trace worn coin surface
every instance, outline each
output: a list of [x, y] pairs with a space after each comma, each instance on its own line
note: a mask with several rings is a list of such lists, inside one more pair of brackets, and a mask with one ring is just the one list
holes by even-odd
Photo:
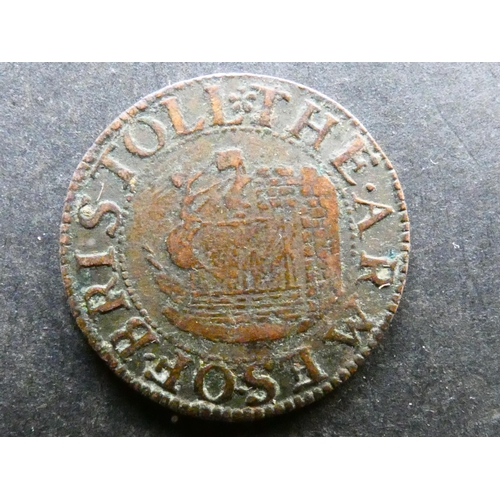
[[395, 313], [404, 286], [409, 250], [409, 221], [401, 187], [391, 163], [356, 118], [334, 101], [302, 85], [270, 77], [244, 74], [206, 76], [167, 87], [144, 98], [119, 116], [98, 138], [74, 172], [65, 204], [61, 229], [61, 266], [71, 309], [92, 346], [117, 374], [142, 393], [176, 411], [205, 419], [248, 420], [279, 414], [311, 403], [348, 378], [375, 346]]

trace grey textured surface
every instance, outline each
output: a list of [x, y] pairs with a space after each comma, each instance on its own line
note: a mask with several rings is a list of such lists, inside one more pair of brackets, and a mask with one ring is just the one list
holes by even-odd
[[[0, 64], [0, 264], [0, 435], [406, 435], [500, 435], [500, 247], [500, 160], [500, 65], [312, 64], [179, 64], [19, 64]], [[171, 413], [136, 393], [117, 378], [91, 349], [73, 321], [64, 294], [59, 268], [58, 241], [61, 211], [70, 178], [79, 161], [98, 135], [117, 115], [145, 95], [176, 81], [217, 72], [251, 72], [294, 80], [328, 95], [348, 109], [364, 124], [395, 165], [406, 196], [411, 223], [412, 248], [407, 286], [395, 318], [381, 345], [352, 379], [321, 401], [292, 414], [252, 424], [229, 424], [205, 422], [182, 417], [174, 424]]]

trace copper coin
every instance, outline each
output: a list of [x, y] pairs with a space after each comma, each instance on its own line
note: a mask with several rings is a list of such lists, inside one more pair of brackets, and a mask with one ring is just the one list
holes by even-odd
[[140, 392], [180, 413], [212, 419], [247, 420], [279, 414], [311, 403], [350, 377], [377, 343], [397, 308], [405, 281], [409, 247], [409, 222], [403, 194], [393, 166], [359, 121], [337, 103], [315, 91], [292, 82], [269, 77], [243, 74], [206, 76], [172, 85], [148, 96], [120, 115], [97, 139], [75, 171], [66, 200], [61, 229], [61, 260], [63, 277], [73, 314], [95, 350], [118, 375]]

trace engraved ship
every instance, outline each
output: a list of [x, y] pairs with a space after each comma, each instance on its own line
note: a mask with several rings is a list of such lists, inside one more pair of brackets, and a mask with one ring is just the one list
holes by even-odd
[[170, 303], [162, 311], [169, 321], [180, 329], [217, 341], [242, 342], [282, 338], [287, 335], [307, 330], [322, 314], [319, 304], [334, 302], [341, 292], [337, 195], [334, 186], [326, 176], [319, 175], [314, 167], [302, 167], [299, 174], [290, 168], [261, 168], [251, 176], [246, 174], [240, 149], [217, 152], [216, 165], [219, 172], [231, 171], [230, 181], [218, 182], [194, 191], [193, 184], [202, 185], [203, 172], [199, 172], [187, 182], [180, 214], [182, 222], [167, 235], [166, 246], [172, 262], [187, 273], [185, 285], [178, 284], [164, 274], [157, 278], [160, 288], [170, 297]]

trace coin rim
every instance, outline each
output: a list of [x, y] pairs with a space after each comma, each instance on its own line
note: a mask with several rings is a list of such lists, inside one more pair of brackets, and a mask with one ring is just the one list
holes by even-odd
[[[331, 98], [311, 88], [287, 79], [248, 73], [216, 73], [178, 82], [160, 89], [144, 97], [123, 112], [105, 128], [85, 154], [72, 176], [64, 204], [60, 234], [60, 249], [61, 271], [69, 305], [77, 324], [84, 334], [91, 346], [116, 374], [140, 393], [178, 413], [209, 420], [248, 421], [281, 414], [300, 408], [321, 398], [349, 378], [365, 360], [387, 329], [399, 305], [406, 281], [409, 260], [410, 242], [410, 223], [403, 191], [394, 167], [383, 151], [364, 126], [346, 109]], [[69, 231], [71, 220], [70, 210], [74, 200], [74, 193], [87, 178], [88, 161], [92, 161], [94, 151], [101, 146], [106, 139], [113, 134], [134, 115], [146, 108], [169, 91], [180, 89], [198, 82], [216, 78], [255, 78], [288, 84], [319, 97], [332, 104], [345, 114], [363, 132], [386, 162], [386, 168], [392, 172], [393, 186], [400, 201], [398, 213], [407, 220], [399, 220], [403, 226], [401, 243], [406, 245], [401, 251], [403, 261], [399, 278], [400, 282], [386, 307], [388, 313], [374, 338], [367, 347], [354, 354], [350, 360], [341, 365], [329, 379], [297, 395], [289, 397], [275, 404], [269, 403], [260, 407], [230, 408], [200, 400], [189, 402], [175, 395], [168, 397], [159, 390], [153, 390], [127, 369], [125, 363], [100, 345], [101, 340], [95, 327], [83, 319], [72, 295], [72, 277], [68, 270], [69, 266], [66, 261], [66, 250], [72, 245]]]

